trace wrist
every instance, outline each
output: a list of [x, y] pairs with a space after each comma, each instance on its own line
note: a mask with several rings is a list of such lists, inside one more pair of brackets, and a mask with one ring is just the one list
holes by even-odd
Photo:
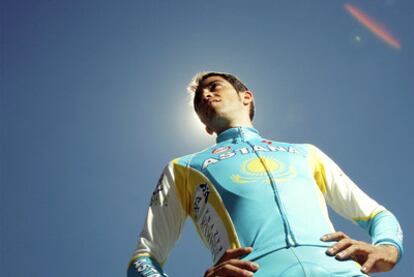
[[396, 264], [398, 260], [399, 252], [398, 248], [396, 246], [389, 244], [381, 244], [376, 246], [379, 247], [384, 250], [387, 256], [388, 260], [394, 264]]

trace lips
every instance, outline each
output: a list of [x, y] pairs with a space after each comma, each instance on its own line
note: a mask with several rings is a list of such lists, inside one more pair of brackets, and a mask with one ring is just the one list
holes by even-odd
[[216, 102], [221, 102], [221, 99], [215, 98], [217, 99], [211, 99], [208, 101], [208, 105], [209, 104]]
[[216, 103], [221, 102], [221, 99], [219, 98], [211, 98], [206, 101], [204, 101], [204, 104], [202, 109], [204, 110], [204, 115], [208, 117], [211, 113], [214, 113], [215, 108], [213, 106], [215, 105], [212, 103]]

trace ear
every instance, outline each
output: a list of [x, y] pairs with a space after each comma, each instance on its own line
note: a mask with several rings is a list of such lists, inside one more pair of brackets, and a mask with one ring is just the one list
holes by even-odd
[[242, 100], [244, 105], [246, 105], [250, 104], [253, 100], [253, 93], [250, 91], [244, 91], [243, 93]]
[[205, 129], [208, 134], [211, 135], [215, 132], [209, 128], [210, 127], [205, 126]]

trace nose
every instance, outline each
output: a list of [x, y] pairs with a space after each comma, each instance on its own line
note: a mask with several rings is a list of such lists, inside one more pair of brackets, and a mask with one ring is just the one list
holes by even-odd
[[206, 102], [210, 101], [208, 100], [214, 96], [214, 94], [213, 93], [207, 90], [208, 91], [204, 91], [202, 94], [202, 101], [206, 103]]
[[207, 90], [203, 92], [203, 96], [206, 98], [210, 98], [214, 96], [213, 92], [212, 92], [208, 90]]

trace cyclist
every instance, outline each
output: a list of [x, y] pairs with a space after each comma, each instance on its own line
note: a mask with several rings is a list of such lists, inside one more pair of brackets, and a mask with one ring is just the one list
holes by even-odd
[[[138, 245], [128, 268], [128, 276], [167, 276], [161, 268], [179, 235], [186, 218], [191, 217], [202, 239], [211, 252], [213, 264], [205, 273], [205, 277], [222, 276], [278, 276], [282, 277], [321, 276], [365, 276], [370, 272], [390, 271], [403, 254], [401, 229], [394, 215], [358, 188], [330, 158], [315, 146], [308, 144], [295, 144], [264, 139], [251, 123], [255, 112], [253, 94], [235, 75], [219, 72], [201, 72], [194, 77], [188, 88], [194, 95], [193, 104], [196, 112], [209, 134], [217, 134], [216, 144], [199, 152], [172, 160], [165, 168], [153, 193], [144, 227], [139, 238]], [[335, 231], [329, 218], [326, 204], [330, 205], [336, 212], [351, 220], [367, 231], [372, 239], [371, 243], [354, 240], [341, 232]]]

